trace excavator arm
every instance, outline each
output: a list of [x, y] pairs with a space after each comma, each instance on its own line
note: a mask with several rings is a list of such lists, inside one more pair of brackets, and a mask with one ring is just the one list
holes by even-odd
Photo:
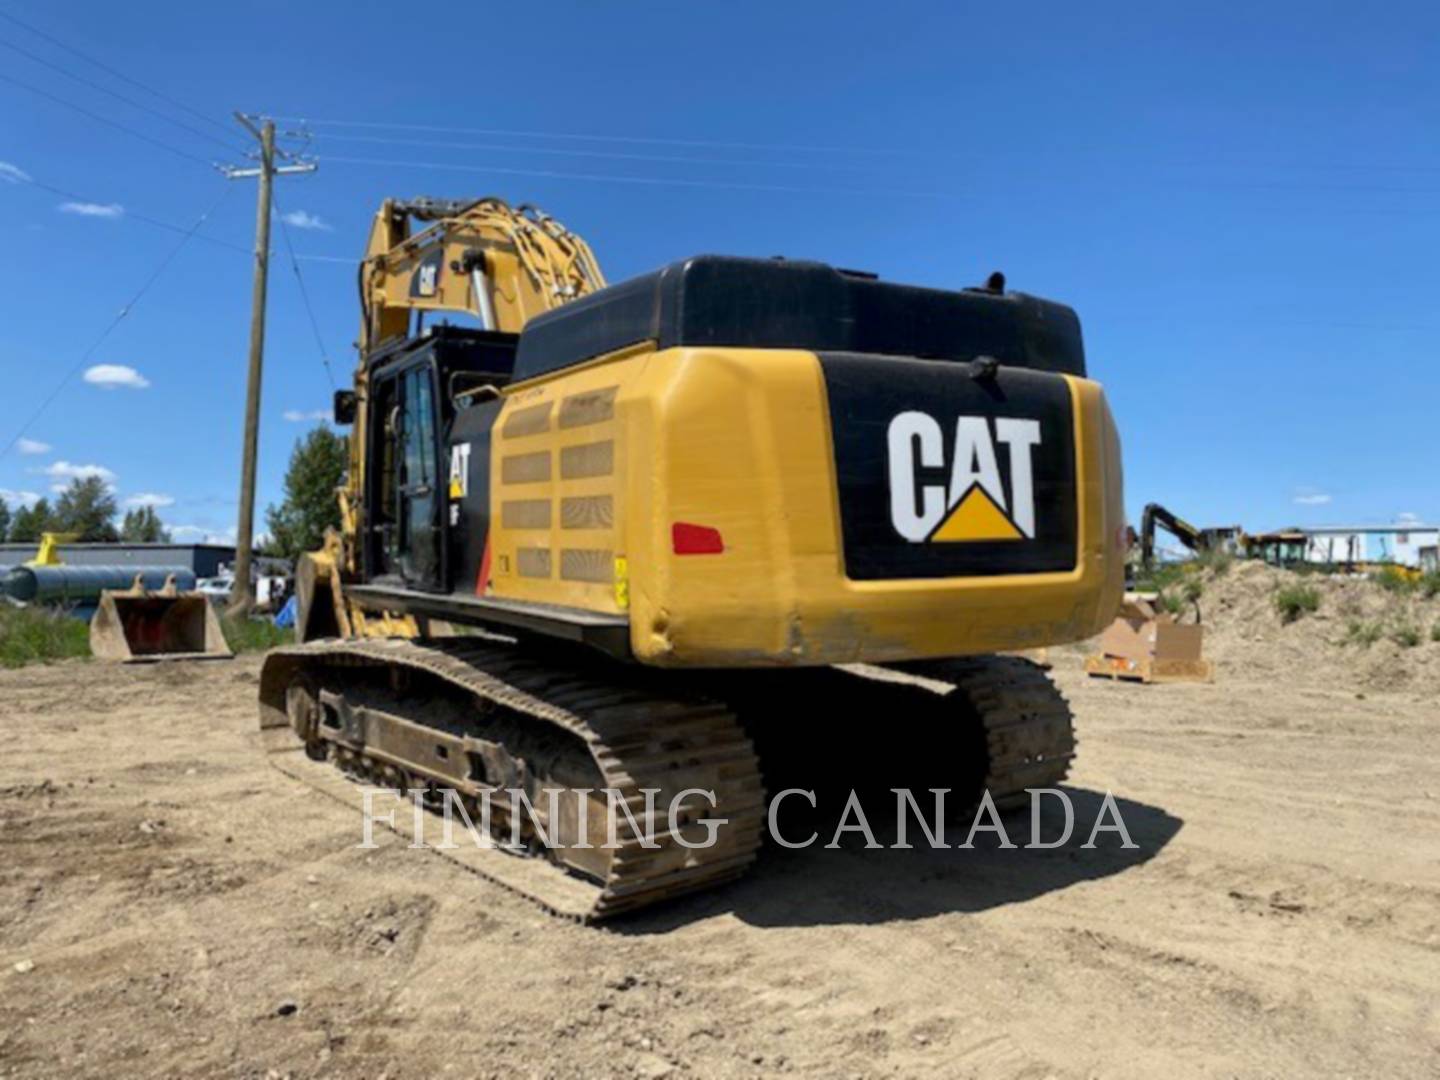
[[1147, 568], [1153, 565], [1155, 533], [1157, 524], [1170, 533], [1191, 551], [1199, 551], [1208, 546], [1203, 532], [1156, 503], [1151, 503], [1144, 506], [1140, 531], [1141, 565]]
[[1251, 539], [1239, 525], [1226, 526], [1196, 527], [1158, 504], [1152, 503], [1145, 506], [1139, 535], [1142, 566], [1147, 569], [1153, 565], [1155, 550], [1155, 532], [1158, 525], [1170, 533], [1189, 550], [1198, 554], [1215, 550], [1246, 551]]
[[406, 201], [386, 199], [374, 219], [361, 272], [362, 323], [360, 345], [362, 359], [383, 342], [416, 333], [418, 319], [431, 310], [467, 313], [478, 319], [484, 329], [517, 334], [531, 317], [604, 287], [605, 280], [587, 242], [541, 211], [528, 204], [513, 208], [498, 198], [461, 201], [422, 198]]

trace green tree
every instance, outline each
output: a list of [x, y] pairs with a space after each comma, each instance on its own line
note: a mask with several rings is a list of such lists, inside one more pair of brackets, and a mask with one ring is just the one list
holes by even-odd
[[56, 531], [75, 533], [79, 543], [115, 542], [120, 538], [113, 521], [117, 511], [117, 504], [106, 483], [101, 477], [92, 476], [74, 479], [69, 487], [59, 496], [54, 515], [55, 523], [53, 527]]
[[8, 537], [11, 525], [12, 516], [6, 500], [0, 496], [0, 542], [2, 542]]
[[12, 542], [38, 543], [43, 532], [54, 530], [52, 511], [47, 499], [41, 498], [29, 508], [21, 507], [15, 511], [10, 529], [9, 538]]
[[346, 439], [321, 425], [297, 442], [291, 456], [284, 484], [285, 498], [279, 507], [272, 505], [267, 509], [266, 520], [271, 539], [268, 549], [283, 557], [291, 559], [320, 547], [326, 527], [340, 527], [339, 503], [336, 492], [346, 468]]
[[171, 541], [170, 534], [158, 517], [154, 508], [150, 506], [142, 506], [126, 512], [120, 531], [121, 540], [128, 543], [167, 543]]

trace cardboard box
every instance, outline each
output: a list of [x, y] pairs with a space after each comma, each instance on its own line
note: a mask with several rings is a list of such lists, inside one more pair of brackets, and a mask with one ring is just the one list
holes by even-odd
[[1199, 624], [1179, 625], [1168, 612], [1157, 612], [1149, 600], [1128, 600], [1122, 607], [1119, 616], [1103, 634], [1100, 640], [1100, 650], [1103, 655], [1126, 660], [1201, 660], [1204, 628]]

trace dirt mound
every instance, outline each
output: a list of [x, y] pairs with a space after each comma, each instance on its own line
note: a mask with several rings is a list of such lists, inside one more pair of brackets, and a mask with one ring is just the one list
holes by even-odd
[[[1199, 570], [1192, 579], [1200, 583], [1199, 612], [1206, 629], [1206, 654], [1225, 669], [1261, 677], [1298, 678], [1316, 686], [1440, 693], [1440, 643], [1431, 639], [1440, 617], [1440, 596], [1427, 598], [1421, 590], [1387, 589], [1374, 580], [1360, 577], [1294, 573], [1256, 562], [1240, 561], [1220, 570]], [[1283, 591], [1308, 590], [1312, 595], [1294, 597], [1298, 606], [1313, 598], [1316, 607], [1287, 620], [1276, 600]], [[1188, 605], [1183, 621], [1194, 621], [1193, 605]]]

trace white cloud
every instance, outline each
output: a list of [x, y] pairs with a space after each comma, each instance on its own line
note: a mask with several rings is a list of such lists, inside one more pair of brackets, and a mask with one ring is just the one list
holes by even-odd
[[321, 409], [306, 411], [292, 409], [284, 411], [283, 418], [288, 422], [304, 422], [325, 421], [331, 418], [330, 411]]
[[42, 497], [36, 492], [24, 490], [0, 489], [0, 495], [8, 504], [29, 507]]
[[61, 460], [37, 471], [54, 479], [69, 480], [99, 477], [109, 484], [115, 480], [116, 474], [108, 468], [94, 464], [75, 464]]
[[1396, 524], [1411, 524], [1418, 523], [1422, 520], [1419, 515], [1410, 511], [1397, 513], [1396, 518]]
[[1320, 492], [1297, 494], [1293, 500], [1295, 504], [1310, 506], [1324, 505], [1329, 504], [1332, 500], [1331, 494]]
[[123, 387], [134, 389], [144, 389], [150, 385], [149, 381], [133, 368], [123, 365], [102, 364], [93, 366], [86, 370], [83, 377], [86, 382], [108, 389]]
[[59, 205], [58, 211], [79, 216], [113, 219], [121, 217], [125, 211], [122, 205], [114, 203], [106, 204], [100, 204], [88, 202], [66, 202]]
[[0, 180], [12, 184], [31, 181], [31, 177], [20, 168], [8, 162], [0, 161]]
[[234, 545], [236, 532], [233, 527], [218, 533], [214, 528], [191, 524], [167, 525], [168, 531], [175, 540], [196, 543], [224, 545]]
[[127, 497], [123, 501], [123, 505], [130, 508], [146, 507], [155, 508], [172, 506], [175, 501], [174, 497], [164, 494], [146, 492]]
[[22, 455], [39, 455], [48, 453], [53, 449], [50, 444], [22, 437], [17, 442], [17, 448]]
[[327, 231], [333, 231], [333, 227], [317, 215], [313, 215], [303, 210], [295, 210], [281, 215], [282, 222], [300, 229]]

